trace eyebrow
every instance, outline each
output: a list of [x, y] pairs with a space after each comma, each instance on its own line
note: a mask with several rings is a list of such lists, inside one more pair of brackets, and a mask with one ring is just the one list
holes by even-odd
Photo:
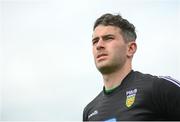
[[99, 37], [96, 37], [92, 39], [92, 42], [96, 40], [99, 40]]
[[[103, 39], [109, 37], [114, 37], [114, 35], [112, 34], [106, 34], [108, 35], [103, 35], [102, 37]], [[96, 37], [91, 40], [93, 41], [99, 39], [99, 37]]]
[[114, 37], [114, 35], [112, 34], [108, 34], [101, 37], [104, 38], [102, 39], [109, 37]]

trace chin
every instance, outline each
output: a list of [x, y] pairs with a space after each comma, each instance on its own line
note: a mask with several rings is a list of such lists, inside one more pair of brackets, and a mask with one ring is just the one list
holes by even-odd
[[112, 67], [105, 66], [107, 67], [99, 67], [98, 69], [100, 73], [101, 71], [101, 74], [109, 74], [113, 72], [114, 71]]
[[106, 63], [107, 64], [104, 63], [102, 64], [96, 65], [97, 69], [103, 74], [106, 74], [111, 72], [112, 67]]
[[119, 65], [120, 64], [111, 62], [105, 61], [101, 61], [103, 62], [96, 63], [96, 66], [99, 71], [103, 74], [109, 74], [114, 72], [117, 71], [118, 67], [119, 69]]
[[108, 63], [104, 61], [100, 61], [102, 62], [96, 63], [96, 67], [99, 69], [103, 68], [108, 66]]

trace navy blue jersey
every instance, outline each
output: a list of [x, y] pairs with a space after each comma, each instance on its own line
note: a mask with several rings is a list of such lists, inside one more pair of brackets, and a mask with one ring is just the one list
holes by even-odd
[[114, 121], [129, 120], [127, 121], [136, 120], [180, 120], [180, 83], [176, 80], [175, 80], [170, 77], [160, 77], [154, 76], [147, 74], [143, 74], [139, 72], [135, 71], [131, 71], [124, 79], [121, 84], [121, 85], [116, 88], [111, 92], [110, 93], [106, 93], [104, 87], [103, 89], [97, 97], [86, 106], [83, 112], [83, 121]]

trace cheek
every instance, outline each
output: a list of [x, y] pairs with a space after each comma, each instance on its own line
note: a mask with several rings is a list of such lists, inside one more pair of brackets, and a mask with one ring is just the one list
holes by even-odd
[[95, 59], [96, 52], [97, 51], [93, 48], [92, 47], [92, 52]]
[[114, 47], [115, 51], [114, 53], [117, 57], [121, 57], [121, 58], [126, 56], [127, 52], [127, 50], [125, 46], [116, 46], [118, 47]]

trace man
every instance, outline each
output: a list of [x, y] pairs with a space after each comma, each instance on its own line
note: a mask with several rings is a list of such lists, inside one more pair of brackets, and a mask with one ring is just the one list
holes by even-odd
[[135, 29], [134, 25], [130, 23], [119, 15], [105, 14], [96, 20], [94, 25], [92, 38], [93, 52], [95, 64], [97, 68], [103, 76], [104, 86], [102, 92], [91, 102], [86, 106], [83, 112], [83, 121], [109, 121], [132, 120], [180, 120], [180, 83], [170, 77], [159, 77], [153, 76], [149, 74], [145, 74], [132, 70], [132, 58], [136, 51], [137, 47], [135, 40], [136, 40], [136, 36]]

